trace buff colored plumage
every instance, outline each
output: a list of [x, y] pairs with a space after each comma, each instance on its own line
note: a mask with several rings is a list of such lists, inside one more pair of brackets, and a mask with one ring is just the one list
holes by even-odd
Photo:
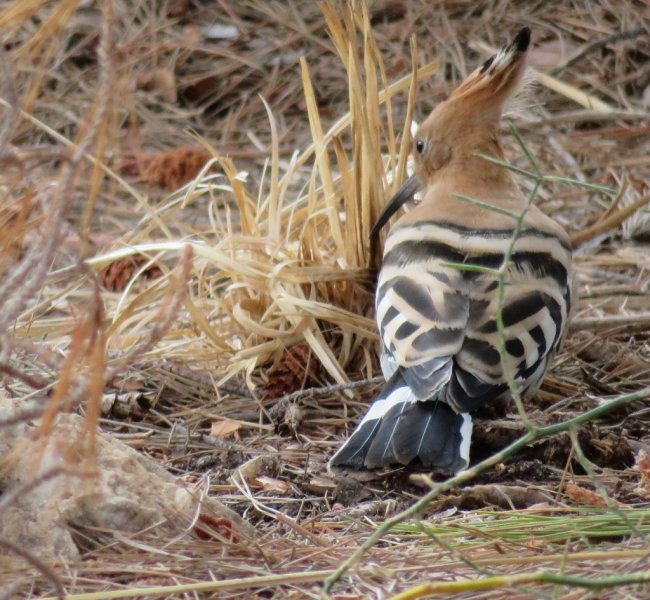
[[[381, 342], [381, 364], [387, 383], [354, 432], [333, 457], [330, 465], [369, 468], [415, 464], [445, 472], [455, 472], [468, 466], [473, 411], [485, 404], [510, 395], [506, 375], [511, 374], [522, 396], [535, 393], [564, 335], [571, 311], [571, 247], [563, 228], [528, 202], [508, 170], [476, 154], [504, 158], [497, 134], [503, 106], [519, 89], [525, 72], [531, 30], [524, 28], [509, 44], [469, 76], [422, 124], [414, 139], [415, 172], [387, 206], [373, 229], [373, 236], [419, 187], [423, 190], [421, 203], [397, 221], [386, 239], [382, 266], [377, 283], [376, 310]], [[454, 263], [499, 269], [512, 242], [515, 220], [505, 212], [519, 214], [527, 210], [506, 272], [502, 316], [505, 328], [505, 361], [498, 352], [498, 281], [495, 274], [457, 268]], [[501, 211], [463, 201], [459, 194], [498, 207]]]

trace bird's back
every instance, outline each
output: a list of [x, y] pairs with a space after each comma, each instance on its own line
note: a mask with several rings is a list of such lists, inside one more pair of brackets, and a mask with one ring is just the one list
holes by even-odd
[[[534, 206], [527, 207], [525, 199], [515, 190], [504, 189], [503, 194], [513, 194], [512, 208], [525, 213], [515, 238], [516, 220], [500, 212], [459, 199], [457, 195], [443, 191], [402, 218], [391, 231], [386, 241], [383, 264], [379, 276], [376, 301], [378, 325], [382, 342], [382, 364], [388, 379], [399, 366], [404, 378], [419, 400], [436, 398], [447, 403], [459, 412], [470, 411], [508, 392], [507, 376], [518, 382], [521, 394], [535, 390], [565, 332], [571, 309], [571, 249], [567, 235], [559, 225]], [[477, 189], [465, 196], [491, 205], [495, 189], [487, 193]], [[434, 367], [444, 363], [438, 378], [431, 377]], [[498, 352], [502, 338], [504, 357]], [[499, 332], [498, 313], [504, 329]], [[501, 267], [508, 254], [506, 268]]]

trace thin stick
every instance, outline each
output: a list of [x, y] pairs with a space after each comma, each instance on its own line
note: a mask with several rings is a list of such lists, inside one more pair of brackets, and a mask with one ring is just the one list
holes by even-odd
[[377, 376], [375, 377], [342, 384], [338, 384], [320, 387], [300, 390], [293, 392], [282, 397], [268, 410], [269, 418], [276, 418], [285, 408], [289, 404], [300, 399], [305, 399], [361, 388], [370, 385], [384, 382], [383, 376]]
[[23, 548], [8, 541], [0, 538], [0, 547], [3, 547], [10, 552], [16, 554], [22, 558], [37, 570], [41, 572], [53, 585], [56, 591], [56, 598], [63, 600], [65, 597], [65, 590], [60, 580], [54, 571], [46, 564]]
[[[332, 574], [333, 570], [319, 570], [315, 571], [286, 573], [253, 577], [236, 578], [219, 581], [211, 581], [180, 585], [133, 588], [120, 590], [65, 595], [66, 600], [107, 600], [148, 596], [172, 597], [177, 594], [192, 592], [203, 592], [226, 591], [281, 585], [285, 586], [290, 585], [323, 581], [327, 577]], [[41, 600], [55, 600], [54, 597], [46, 597]]]
[[513, 575], [502, 575], [467, 581], [439, 582], [429, 582], [418, 585], [404, 592], [391, 596], [389, 600], [411, 600], [434, 594], [451, 594], [506, 587], [510, 588], [529, 583], [541, 583], [593, 589], [643, 583], [650, 582], [650, 571], [645, 571], [601, 578], [589, 578], [539, 571], [532, 573], [524, 573]]
[[572, 66], [586, 55], [596, 50], [609, 44], [641, 36], [646, 32], [646, 27], [640, 27], [629, 31], [621, 31], [605, 37], [588, 44], [579, 49], [573, 56], [551, 71], [554, 75], [561, 71], [566, 69]]
[[618, 327], [629, 327], [634, 326], [635, 328], [646, 329], [650, 324], [650, 312], [644, 312], [626, 315], [610, 315], [602, 317], [591, 317], [577, 318], [570, 322], [569, 327], [571, 331], [589, 330]]
[[650, 193], [638, 199], [633, 203], [617, 211], [601, 221], [583, 230], [576, 232], [571, 235], [572, 246], [576, 247], [589, 240], [618, 226], [638, 210], [650, 203]]

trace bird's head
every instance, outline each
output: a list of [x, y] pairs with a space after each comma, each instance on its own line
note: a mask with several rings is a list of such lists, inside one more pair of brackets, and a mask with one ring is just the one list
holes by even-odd
[[415, 194], [420, 187], [432, 184], [450, 165], [463, 163], [481, 151], [489, 153], [494, 146], [498, 149], [497, 133], [504, 106], [520, 89], [526, 68], [526, 60], [531, 32], [529, 28], [523, 27], [511, 43], [501, 49], [467, 77], [453, 93], [436, 107], [418, 129], [413, 141], [414, 175], [409, 178], [387, 204], [371, 231], [371, 236], [376, 235], [396, 211]]

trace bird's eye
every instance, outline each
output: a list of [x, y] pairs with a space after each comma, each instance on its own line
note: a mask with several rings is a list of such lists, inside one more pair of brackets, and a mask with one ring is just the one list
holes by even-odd
[[415, 147], [418, 154], [422, 154], [424, 152], [426, 144], [425, 145], [425, 140], [421, 139], [417, 139], [419, 140], [416, 140]]

